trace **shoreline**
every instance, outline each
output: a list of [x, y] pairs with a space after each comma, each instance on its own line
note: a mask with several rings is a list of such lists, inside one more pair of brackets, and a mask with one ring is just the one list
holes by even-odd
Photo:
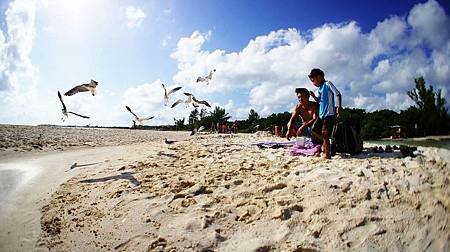
[[428, 136], [422, 137], [404, 138], [395, 139], [387, 138], [383, 138], [373, 141], [384, 140], [389, 140], [393, 141], [400, 140], [398, 141], [405, 140], [419, 141], [432, 140], [438, 140], [436, 141], [444, 140], [448, 140], [450, 139], [450, 135], [440, 135], [436, 136]]
[[[28, 153], [27, 157], [10, 157], [6, 159], [0, 159], [0, 173], [5, 170], [9, 170], [16, 173], [9, 178], [11, 181], [8, 188], [7, 194], [1, 197], [0, 218], [1, 233], [0, 234], [0, 250], [12, 251], [23, 250], [31, 250], [40, 249], [36, 245], [42, 234], [41, 225], [42, 209], [50, 200], [53, 195], [67, 180], [87, 171], [91, 172], [99, 168], [103, 170], [104, 164], [113, 165], [124, 165], [134, 161], [132, 157], [140, 156], [143, 152], [137, 152], [129, 157], [124, 156], [120, 157], [121, 153], [129, 153], [138, 148], [142, 148], [143, 144], [130, 145], [98, 147], [68, 150], [63, 152], [59, 152], [53, 151], [45, 153]], [[27, 176], [27, 172], [32, 174]], [[75, 162], [79, 165], [74, 166]], [[99, 158], [102, 162], [98, 162]]]

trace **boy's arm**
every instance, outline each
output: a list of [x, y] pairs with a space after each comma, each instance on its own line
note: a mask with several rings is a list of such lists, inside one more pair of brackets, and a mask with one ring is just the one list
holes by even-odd
[[340, 92], [337, 96], [338, 100], [337, 98], [338, 102], [337, 113], [337, 116], [339, 116], [341, 111], [342, 105], [341, 107], [342, 101], [341, 95]]
[[337, 113], [338, 117], [340, 115], [341, 107], [342, 109], [341, 103], [342, 105], [342, 99], [341, 94], [337, 88], [335, 87], [331, 81], [328, 81], [328, 84], [330, 88], [334, 94], [335, 95], [336, 95], [338, 99], [336, 100], [338, 100]]
[[315, 101], [316, 102], [318, 103], [319, 101], [319, 99], [318, 99], [313, 91], [309, 91], [310, 93], [310, 95]]

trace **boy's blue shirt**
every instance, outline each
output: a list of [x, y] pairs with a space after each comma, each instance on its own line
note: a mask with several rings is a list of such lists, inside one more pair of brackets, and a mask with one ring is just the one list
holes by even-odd
[[336, 95], [340, 95], [340, 93], [334, 85], [329, 81], [324, 81], [326, 82], [322, 83], [318, 90], [319, 106], [319, 118], [323, 119], [324, 118], [328, 116], [334, 115], [336, 114], [334, 96]]

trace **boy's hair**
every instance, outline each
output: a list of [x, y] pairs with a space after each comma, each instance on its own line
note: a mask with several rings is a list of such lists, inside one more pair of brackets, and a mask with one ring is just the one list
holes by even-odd
[[309, 92], [308, 89], [304, 88], [296, 88], [295, 91], [298, 95], [298, 93], [303, 94], [305, 94], [309, 96]]
[[309, 78], [319, 76], [319, 75], [323, 77], [324, 77], [324, 73], [321, 69], [315, 68], [314, 69], [313, 68], [308, 76]]

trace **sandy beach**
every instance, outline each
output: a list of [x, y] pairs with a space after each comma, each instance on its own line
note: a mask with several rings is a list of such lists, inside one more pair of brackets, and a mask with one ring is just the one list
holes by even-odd
[[[317, 157], [294, 157], [287, 155], [287, 149], [262, 149], [250, 144], [262, 141], [284, 141], [266, 134], [239, 134], [233, 135], [201, 134], [190, 137], [188, 132], [165, 132], [134, 130], [81, 129], [21, 126], [0, 126], [0, 171], [12, 178], [21, 177], [20, 181], [11, 179], [0, 200], [8, 206], [0, 208], [1, 220], [0, 250], [110, 251], [323, 251], [449, 251], [450, 155], [449, 150], [419, 147], [416, 156], [403, 158], [398, 150], [392, 153], [372, 153], [367, 150], [356, 156], [336, 155], [330, 161]], [[169, 145], [164, 143], [164, 137], [177, 141]], [[32, 146], [37, 143], [41, 143], [40, 149]], [[25, 170], [18, 175], [21, 166]]]

